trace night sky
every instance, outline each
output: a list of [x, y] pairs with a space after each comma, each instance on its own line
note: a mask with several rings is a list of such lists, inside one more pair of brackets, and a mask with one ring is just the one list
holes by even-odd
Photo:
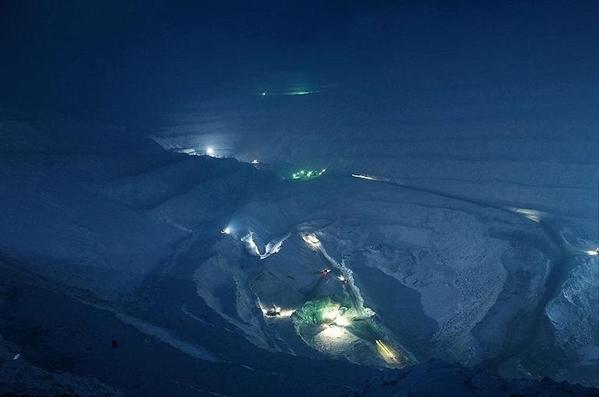
[[[192, 132], [200, 134], [223, 134], [251, 142], [268, 140], [271, 135], [322, 134], [336, 136], [378, 131], [391, 135], [398, 127], [410, 136], [424, 130], [452, 135], [452, 128], [473, 121], [477, 130], [495, 121], [520, 120], [524, 125], [532, 118], [556, 121], [574, 120], [581, 129], [595, 128], [599, 86], [599, 3], [592, 1], [552, 1], [536, 2], [508, 1], [427, 1], [213, 2], [191, 1], [1, 1], [0, 44], [3, 54], [0, 66], [0, 106], [6, 111], [31, 119], [64, 118], [124, 126], [133, 134], [166, 135]], [[282, 95], [293, 92], [310, 92], [302, 96]]]

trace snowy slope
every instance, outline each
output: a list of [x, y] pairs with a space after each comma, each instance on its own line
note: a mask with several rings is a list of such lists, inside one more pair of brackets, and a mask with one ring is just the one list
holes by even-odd
[[[339, 119], [330, 116], [342, 100], [336, 97], [333, 102], [306, 101], [305, 113], [313, 111], [315, 119], [293, 119], [300, 124], [287, 126], [299, 133], [290, 135], [283, 141], [273, 140], [267, 150], [252, 144], [242, 145], [233, 154], [243, 159], [259, 158], [266, 163], [295, 163], [298, 167], [327, 168], [327, 174], [340, 176], [365, 175], [413, 189], [422, 193], [435, 194], [493, 208], [539, 225], [527, 227], [541, 232], [519, 231], [515, 234], [494, 236], [499, 244], [503, 241], [509, 253], [499, 259], [500, 245], [487, 245], [477, 235], [489, 231], [472, 229], [471, 239], [480, 241], [482, 250], [477, 253], [468, 241], [458, 248], [470, 261], [478, 256], [495, 274], [484, 272], [474, 278], [482, 282], [486, 276], [496, 297], [488, 297], [487, 304], [493, 305], [496, 298], [500, 302], [470, 336], [456, 339], [446, 337], [447, 348], [469, 363], [468, 354], [507, 376], [517, 376], [528, 372], [528, 367], [544, 367], [542, 372], [564, 381], [568, 379], [596, 384], [599, 338], [595, 330], [599, 327], [597, 257], [589, 255], [597, 246], [597, 212], [599, 173], [597, 150], [596, 121], [587, 110], [588, 104], [580, 104], [580, 121], [563, 116], [558, 106], [554, 116], [537, 119], [533, 111], [499, 116], [481, 122], [473, 113], [465, 120], [452, 120], [446, 125], [441, 121], [452, 114], [435, 115], [436, 119], [423, 121], [422, 114], [433, 110], [416, 107], [395, 107], [392, 103], [384, 103], [389, 108], [363, 105], [370, 113], [359, 113]], [[362, 260], [377, 263], [389, 273], [405, 271], [414, 265], [393, 269], [395, 258], [407, 257], [404, 264], [413, 262], [430, 267], [432, 276], [417, 275], [412, 282], [429, 284], [430, 278], [444, 279], [438, 264], [454, 266], [463, 259], [458, 255], [439, 262], [436, 257], [413, 257], [413, 251], [385, 243], [382, 251], [367, 252]], [[260, 212], [260, 225], [251, 226], [261, 238], [272, 230], [273, 235], [287, 232], [277, 224], [281, 211], [292, 212], [299, 204], [313, 209], [314, 196], [325, 196], [341, 207], [336, 194], [316, 190], [299, 201], [284, 205], [273, 199], [275, 208], [253, 209]], [[515, 313], [533, 305], [537, 314], [544, 312], [536, 321], [545, 336], [536, 342], [518, 340], [509, 342], [494, 338], [496, 322], [518, 326], [527, 323], [528, 316]], [[390, 240], [421, 240], [427, 231], [404, 225], [394, 227], [380, 228], [379, 234], [388, 235]], [[533, 350], [540, 352], [549, 339], [556, 339], [548, 355], [532, 353], [525, 359], [511, 357], [526, 344], [534, 344]], [[508, 278], [510, 269], [524, 274], [526, 289], [536, 292], [528, 294], [512, 291], [519, 276]], [[431, 283], [429, 287], [450, 303], [457, 301], [451, 288]], [[427, 314], [438, 320], [443, 316], [443, 307], [434, 307], [424, 295], [423, 302]], [[453, 328], [462, 326], [461, 320], [445, 318], [441, 325], [450, 336]], [[466, 353], [472, 343], [470, 338], [487, 340], [483, 346]], [[511, 344], [510, 353], [494, 358], [506, 343]], [[463, 227], [453, 225], [440, 233], [463, 232]], [[465, 295], [485, 299], [476, 295], [482, 285], [476, 285]], [[187, 141], [177, 140], [178, 144], [194, 145], [194, 135], [191, 131]], [[406, 111], [419, 121], [412, 124], [405, 117]], [[331, 112], [315, 112], [318, 103]], [[447, 216], [436, 213], [437, 221], [445, 221]], [[433, 249], [449, 253], [447, 247], [437, 246]], [[462, 288], [468, 289], [471, 279], [467, 277]], [[508, 263], [500, 268], [491, 265], [502, 261]], [[508, 262], [523, 263], [522, 267], [512, 266]], [[443, 301], [432, 293], [431, 301]], [[481, 319], [468, 317], [473, 325]], [[321, 221], [326, 224], [331, 219], [325, 215]], [[499, 361], [510, 361], [507, 366], [499, 365]], [[527, 324], [518, 333], [526, 334]], [[161, 143], [169, 141], [167, 136], [162, 136]], [[532, 107], [537, 110], [542, 105], [535, 103]], [[427, 221], [417, 220], [421, 227]], [[318, 133], [325, 128], [331, 133]], [[355, 235], [346, 239], [354, 242]]]
[[[213, 262], [244, 275], [230, 284], [237, 287], [237, 295], [253, 290], [262, 302], [297, 308], [313, 296], [306, 293], [318, 279], [320, 269], [327, 264], [309, 256], [310, 249], [297, 247], [298, 234], [303, 231], [315, 231], [328, 252], [352, 271], [366, 305], [373, 309], [408, 352], [422, 359], [433, 357], [473, 365], [503, 354], [514, 343], [511, 331], [517, 318], [527, 312], [541, 313], [546, 280], [559, 252], [557, 245], [539, 224], [516, 212], [487, 205], [419, 191], [391, 184], [345, 178], [325, 177], [318, 181], [284, 185], [278, 189], [256, 197], [231, 219], [239, 230], [238, 237], [251, 230], [265, 242], [289, 232], [295, 236], [284, 242], [280, 252], [254, 264], [239, 254], [231, 257], [231, 250], [215, 247], [227, 260], [211, 259], [201, 271], [209, 271]], [[199, 290], [215, 303], [218, 287], [199, 279]], [[238, 301], [228, 311], [241, 319], [243, 311], [252, 309]], [[519, 328], [517, 337], [526, 339], [535, 325], [526, 322]], [[261, 332], [262, 327], [245, 322], [246, 333]], [[334, 295], [338, 292], [329, 288], [317, 293]], [[262, 344], [270, 344], [262, 335]], [[273, 290], [272, 282], [280, 286]], [[220, 269], [219, 274], [230, 274]], [[520, 376], [530, 375], [521, 371]]]
[[[537, 379], [546, 376], [593, 385], [597, 359], [596, 318], [596, 260], [585, 253], [592, 243], [587, 222], [507, 200], [493, 200], [469, 191], [445, 191], [432, 186], [408, 184], [390, 174], [380, 180], [352, 178], [340, 168], [310, 182], [281, 181], [268, 172], [234, 160], [182, 155], [166, 151], [150, 141], [125, 139], [110, 131], [103, 139], [73, 141], [38, 128], [10, 122], [2, 125], [3, 144], [0, 155], [1, 257], [0, 334], [23, 352], [25, 359], [45, 371], [65, 371], [77, 378], [96, 378], [110, 390], [122, 390], [129, 395], [146, 395], [148, 390], [175, 391], [180, 395], [212, 392], [245, 397], [248, 388], [261, 395], [271, 395], [284, 386], [290, 395], [336, 395], [359, 389], [363, 381], [381, 369], [403, 367], [434, 358], [466, 365], [480, 365], [509, 377]], [[168, 378], [159, 378], [165, 357], [173, 362]], [[124, 344], [123, 350], [110, 351], [110, 340], [116, 337]], [[237, 383], [217, 381], [224, 376], [240, 379]], [[130, 379], [123, 376], [124, 368], [135, 368]], [[275, 306], [281, 309], [274, 317], [267, 314]], [[115, 364], [110, 355], [126, 355]]]

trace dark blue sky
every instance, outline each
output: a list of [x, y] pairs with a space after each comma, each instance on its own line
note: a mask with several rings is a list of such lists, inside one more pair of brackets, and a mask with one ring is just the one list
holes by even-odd
[[[197, 104], [196, 113], [203, 120], [212, 119], [250, 120], [254, 114], [261, 122], [250, 128], [263, 129], [295, 118], [302, 119], [318, 108], [321, 114], [320, 124], [360, 123], [360, 118], [376, 118], [381, 125], [393, 118], [397, 109], [407, 110], [403, 123], [440, 119], [456, 120], [473, 115], [493, 117], [499, 112], [523, 112], [529, 106], [559, 108], [561, 112], [591, 112], [599, 91], [599, 3], [594, 1], [401, 1], [239, 2], [163, 1], [0, 1], [0, 45], [2, 49], [0, 107], [34, 118], [61, 117], [145, 126], [168, 123], [174, 114]], [[261, 91], [282, 92], [299, 89], [319, 91], [311, 99], [280, 101], [266, 109], [254, 96]]]

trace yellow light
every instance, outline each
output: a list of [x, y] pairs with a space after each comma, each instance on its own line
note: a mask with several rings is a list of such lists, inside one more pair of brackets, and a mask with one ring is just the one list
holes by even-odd
[[513, 211], [517, 213], [522, 215], [528, 219], [536, 223], [540, 222], [542, 217], [542, 213], [539, 211], [531, 209], [523, 208], [512, 208]]
[[375, 339], [375, 344], [377, 351], [382, 358], [388, 363], [393, 364], [397, 364], [399, 361], [397, 357], [397, 355], [393, 349], [380, 340], [378, 338], [376, 341]]
[[[260, 303], [260, 308], [262, 312], [264, 317], [271, 319], [282, 318], [287, 318], [291, 316], [295, 311], [294, 309], [283, 309], [280, 307], [276, 305], [272, 305], [270, 309], [264, 306]], [[274, 311], [273, 315], [268, 313], [272, 311]]]

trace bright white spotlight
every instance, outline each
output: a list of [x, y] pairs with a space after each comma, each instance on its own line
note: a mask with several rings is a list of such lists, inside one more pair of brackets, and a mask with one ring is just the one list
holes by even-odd
[[210, 147], [207, 147], [205, 151], [208, 156], [214, 156], [215, 152], [213, 147], [209, 146]]
[[221, 232], [222, 234], [229, 235], [232, 233], [232, 228], [229, 226], [225, 227]]

